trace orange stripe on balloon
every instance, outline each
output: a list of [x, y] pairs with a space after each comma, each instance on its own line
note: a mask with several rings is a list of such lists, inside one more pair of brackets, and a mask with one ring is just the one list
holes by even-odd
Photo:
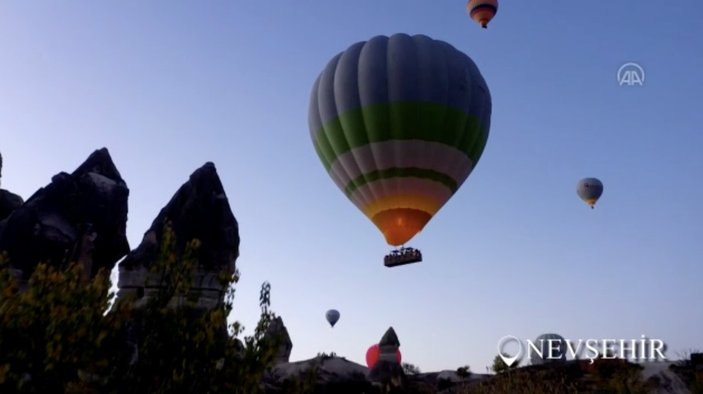
[[426, 212], [414, 209], [400, 208], [383, 211], [372, 217], [374, 223], [381, 231], [389, 245], [399, 246], [404, 244], [421, 231], [431, 218], [431, 215]]
[[473, 12], [471, 16], [473, 19], [482, 23], [490, 21], [495, 15], [495, 14], [496, 13], [491, 10], [478, 10], [475, 12]]
[[372, 218], [380, 212], [398, 208], [407, 208], [422, 211], [432, 216], [440, 209], [443, 204], [443, 202], [429, 196], [414, 194], [397, 194], [374, 200], [363, 208], [364, 213], [370, 218]]

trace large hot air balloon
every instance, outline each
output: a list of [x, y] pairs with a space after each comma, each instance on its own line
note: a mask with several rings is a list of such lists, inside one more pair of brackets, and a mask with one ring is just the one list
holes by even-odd
[[468, 0], [466, 7], [467, 11], [472, 19], [478, 23], [484, 28], [486, 28], [491, 19], [496, 15], [498, 8], [498, 0]]
[[[375, 344], [368, 348], [366, 355], [366, 361], [368, 368], [372, 368], [378, 362], [380, 355], [380, 348], [378, 344]], [[402, 355], [399, 349], [396, 352], [396, 361], [400, 364], [402, 360]]]
[[584, 178], [579, 181], [577, 185], [577, 193], [580, 198], [585, 202], [593, 209], [597, 201], [603, 193], [603, 185], [599, 179], [593, 178]]
[[334, 326], [339, 319], [340, 315], [339, 311], [338, 311], [334, 309], [331, 309], [326, 312], [326, 319], [331, 326], [331, 327], [335, 327]]
[[[389, 245], [402, 246], [420, 231], [466, 180], [482, 155], [489, 133], [491, 109], [491, 97], [485, 81], [475, 63], [466, 55], [445, 42], [420, 35], [396, 34], [390, 37], [376, 36], [367, 41], [355, 43], [330, 61], [314, 83], [309, 106], [309, 126], [313, 144], [326, 170], [340, 189], [382, 232]], [[401, 255], [411, 259], [421, 259], [412, 248], [406, 248]]]

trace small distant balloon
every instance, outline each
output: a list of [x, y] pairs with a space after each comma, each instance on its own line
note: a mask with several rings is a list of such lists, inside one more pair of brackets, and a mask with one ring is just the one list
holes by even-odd
[[[378, 361], [380, 356], [380, 348], [378, 344], [374, 344], [367, 350], [366, 355], [366, 361], [368, 368], [373, 368]], [[400, 350], [398, 349], [396, 352], [396, 359], [399, 364], [401, 363], [402, 357]]]
[[476, 22], [480, 24], [483, 28], [487, 28], [488, 23], [493, 19], [497, 12], [498, 6], [498, 0], [471, 0], [467, 2], [466, 8], [471, 18]]
[[596, 178], [584, 178], [579, 181], [577, 185], [577, 193], [580, 198], [593, 209], [596, 203], [601, 196], [603, 192], [603, 185], [601, 181]]
[[536, 338], [534, 342], [539, 348], [541, 352], [533, 352], [530, 357], [532, 365], [537, 365], [552, 362], [566, 361], [567, 346], [566, 341], [562, 336], [552, 333], [546, 333], [548, 334], [543, 334]]
[[328, 322], [333, 328], [335, 324], [336, 324], [340, 317], [340, 312], [334, 309], [331, 309], [326, 312], [326, 319]]

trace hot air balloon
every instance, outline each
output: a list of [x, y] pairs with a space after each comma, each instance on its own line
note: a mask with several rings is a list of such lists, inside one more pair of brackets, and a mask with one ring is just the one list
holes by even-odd
[[331, 309], [326, 312], [326, 319], [331, 326], [331, 327], [335, 327], [334, 326], [339, 319], [340, 315], [339, 311], [338, 311], [334, 309]]
[[471, 18], [478, 23], [484, 28], [487, 28], [487, 25], [494, 16], [496, 15], [498, 7], [498, 0], [469, 0], [467, 3], [466, 8]]
[[584, 178], [579, 181], [577, 185], [577, 193], [580, 198], [585, 202], [593, 209], [597, 201], [603, 193], [603, 185], [599, 179], [593, 178]]
[[[416, 235], [461, 186], [475, 167], [483, 152], [489, 133], [491, 109], [491, 96], [485, 81], [475, 63], [466, 55], [445, 42], [422, 35], [396, 34], [390, 37], [376, 36], [367, 41], [355, 43], [332, 59], [314, 82], [309, 107], [309, 127], [315, 150], [332, 179], [344, 193], [382, 232], [388, 245], [402, 246]], [[411, 248], [404, 248], [389, 256], [384, 262], [388, 267], [422, 260], [421, 253]]]
[[[378, 344], [375, 344], [368, 348], [366, 355], [366, 361], [368, 368], [372, 368], [378, 362], [380, 354], [380, 348]], [[396, 350], [396, 359], [399, 364], [401, 363], [402, 357], [400, 350]]]
[[534, 351], [530, 354], [531, 364], [535, 365], [552, 362], [565, 361], [566, 359], [567, 345], [565, 338], [557, 334], [549, 333], [538, 336], [534, 343], [534, 345], [539, 349], [539, 353]]

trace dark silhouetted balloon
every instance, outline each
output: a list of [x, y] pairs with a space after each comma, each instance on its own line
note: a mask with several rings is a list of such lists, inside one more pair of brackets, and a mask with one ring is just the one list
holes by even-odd
[[603, 192], [603, 185], [599, 179], [593, 178], [584, 178], [579, 181], [577, 185], [577, 193], [580, 198], [593, 209], [597, 201], [601, 196]]
[[326, 312], [326, 318], [328, 322], [333, 328], [335, 324], [336, 324], [340, 317], [340, 312], [334, 309], [331, 309]]
[[534, 341], [534, 345], [538, 348], [541, 355], [534, 351], [530, 354], [531, 362], [534, 365], [552, 362], [565, 361], [566, 359], [567, 346], [566, 341], [561, 335], [551, 333], [541, 335]]

